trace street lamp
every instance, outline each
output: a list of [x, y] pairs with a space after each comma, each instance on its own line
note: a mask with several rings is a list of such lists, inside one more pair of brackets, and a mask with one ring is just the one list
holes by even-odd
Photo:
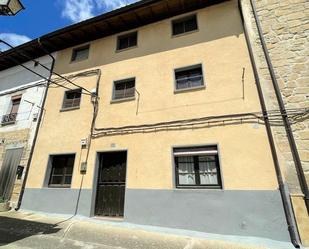
[[0, 0], [0, 15], [11, 16], [16, 15], [17, 13], [23, 9], [25, 9], [20, 0]]

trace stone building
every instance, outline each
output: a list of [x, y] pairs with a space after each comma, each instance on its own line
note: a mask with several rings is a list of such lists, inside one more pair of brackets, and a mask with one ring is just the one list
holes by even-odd
[[[0, 197], [10, 202], [11, 207], [15, 207], [18, 201], [24, 178], [35, 131], [38, 125], [38, 117], [41, 111], [41, 107], [46, 87], [46, 81], [33, 73], [20, 66], [14, 66], [0, 72], [0, 115], [1, 119], [0, 130]], [[33, 61], [22, 64], [26, 67], [40, 74], [44, 77], [49, 77], [50, 72], [39, 65], [35, 65]], [[38, 59], [38, 61], [47, 67], [51, 66], [51, 58], [47, 56]]]
[[[257, 64], [259, 76], [268, 110], [279, 110], [278, 100], [276, 96], [268, 65], [265, 57], [253, 12], [252, 2], [256, 9], [262, 32], [272, 65], [273, 65], [275, 75], [289, 120], [297, 148], [302, 168], [307, 184], [309, 183], [309, 74], [309, 2], [305, 0], [260, 0], [256, 1], [242, 0], [241, 3], [244, 15], [245, 22], [249, 35], [250, 43], [253, 49], [255, 60]], [[278, 126], [273, 125], [272, 128], [276, 143], [277, 150], [280, 161], [281, 168], [284, 173], [285, 181], [289, 190], [292, 203], [297, 222], [297, 226], [303, 242], [309, 245], [309, 224], [308, 211], [305, 204], [305, 192], [300, 179], [300, 172], [297, 172], [297, 167], [294, 160], [284, 124], [281, 119]]]

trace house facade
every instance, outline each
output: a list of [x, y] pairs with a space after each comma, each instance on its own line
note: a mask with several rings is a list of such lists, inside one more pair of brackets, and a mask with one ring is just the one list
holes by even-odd
[[[292, 126], [303, 166], [306, 173], [306, 105], [306, 80], [303, 75], [304, 67], [296, 65], [297, 79], [284, 88], [280, 80], [280, 90], [288, 103], [286, 114], [280, 110], [258, 32], [251, 1], [218, 1], [145, 0], [46, 35], [0, 56], [0, 69], [12, 67], [15, 61], [26, 62], [18, 53], [25, 51], [30, 55], [43, 56], [48, 51], [57, 52], [57, 58], [43, 107], [44, 111], [33, 149], [21, 209], [53, 213], [113, 219], [136, 224], [191, 230], [224, 235], [247, 237], [259, 237], [298, 244], [300, 239], [303, 244], [307, 243], [308, 215], [305, 203], [304, 191], [299, 180], [300, 171], [293, 163], [293, 157], [282, 117], [293, 120]], [[285, 19], [285, 1], [274, 1], [269, 5], [263, 1], [258, 1], [257, 10], [264, 26], [273, 11], [281, 21]], [[276, 55], [276, 49], [283, 42], [273, 43], [276, 35], [268, 29], [264, 35], [270, 36], [267, 41]], [[275, 57], [275, 70], [281, 70], [281, 58]], [[269, 18], [276, 24], [273, 29], [281, 30], [273, 18]], [[303, 63], [301, 58], [297, 58], [297, 64]], [[287, 56], [280, 50], [277, 55]], [[293, 58], [289, 54], [287, 64]], [[306, 3], [299, 0], [298, 6]], [[281, 36], [282, 41], [289, 36]]]
[[[20, 66], [15, 66], [0, 72], [0, 114], [1, 118], [0, 135], [0, 195], [5, 201], [9, 201], [12, 207], [16, 206], [19, 198], [24, 179], [30, 152], [32, 145], [35, 131], [38, 124], [38, 118], [41, 111], [41, 106], [46, 87], [46, 81]], [[48, 78], [50, 72], [31, 62], [27, 62], [22, 65]], [[38, 61], [47, 67], [51, 67], [51, 62], [49, 57], [40, 57]]]
[[45, 107], [46, 113], [41, 125], [34, 152], [21, 208], [27, 210], [90, 216], [117, 217], [132, 223], [185, 229], [229, 235], [265, 237], [289, 242], [289, 236], [275, 171], [264, 124], [258, 122], [261, 109], [240, 16], [236, 1], [227, 1], [169, 17], [159, 21], [64, 49], [58, 52], [55, 71], [70, 80], [76, 85], [63, 81], [64, 87], [49, 88]]

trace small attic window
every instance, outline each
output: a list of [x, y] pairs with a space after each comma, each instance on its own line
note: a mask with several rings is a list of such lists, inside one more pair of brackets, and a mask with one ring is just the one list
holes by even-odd
[[172, 22], [172, 28], [173, 36], [174, 36], [190, 32], [194, 31], [198, 29], [197, 18], [197, 16], [195, 15], [191, 15], [183, 18], [177, 19], [173, 21]]
[[75, 62], [84, 60], [88, 59], [89, 53], [89, 51], [90, 45], [85, 45], [87, 46], [84, 46], [73, 49], [72, 55], [71, 62]]
[[137, 32], [133, 32], [131, 33], [119, 36], [117, 39], [117, 51], [122, 50], [137, 46]]

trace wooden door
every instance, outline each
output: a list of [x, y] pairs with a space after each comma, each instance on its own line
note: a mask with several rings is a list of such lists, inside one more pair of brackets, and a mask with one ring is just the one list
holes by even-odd
[[101, 153], [100, 158], [98, 180], [96, 202], [95, 211], [95, 215], [101, 216], [118, 217], [123, 217], [124, 213], [124, 200], [125, 196], [126, 174], [126, 168], [127, 152], [112, 152], [110, 153]]

